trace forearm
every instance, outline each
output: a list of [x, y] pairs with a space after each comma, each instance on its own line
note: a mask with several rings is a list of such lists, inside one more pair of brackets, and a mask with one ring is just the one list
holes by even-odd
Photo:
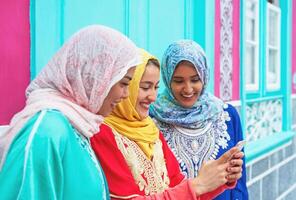
[[194, 191], [192, 188], [190, 180], [185, 180], [173, 188], [170, 188], [161, 193], [147, 196], [139, 196], [131, 199], [134, 200], [198, 200]]

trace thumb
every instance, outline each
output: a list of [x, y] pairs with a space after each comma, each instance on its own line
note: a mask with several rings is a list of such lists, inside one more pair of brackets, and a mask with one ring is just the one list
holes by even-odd
[[223, 154], [217, 161], [220, 163], [225, 163], [229, 161], [233, 155], [239, 152], [240, 150], [236, 147], [234, 147], [232, 148]]

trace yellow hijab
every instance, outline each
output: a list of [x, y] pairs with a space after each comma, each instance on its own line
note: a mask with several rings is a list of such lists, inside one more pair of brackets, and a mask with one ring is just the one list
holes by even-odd
[[129, 97], [123, 100], [117, 105], [113, 111], [109, 116], [105, 118], [104, 122], [110, 126], [117, 131], [117, 132], [135, 142], [139, 146], [149, 159], [153, 158], [152, 157], [155, 142], [159, 137], [159, 131], [152, 119], [149, 116], [144, 119], [141, 119], [135, 108], [137, 100], [139, 89], [139, 84], [143, 75], [145, 71], [146, 65], [149, 59], [156, 58], [141, 48], [142, 60], [142, 64], [138, 65], [136, 68], [133, 78], [130, 83], [129, 88]]

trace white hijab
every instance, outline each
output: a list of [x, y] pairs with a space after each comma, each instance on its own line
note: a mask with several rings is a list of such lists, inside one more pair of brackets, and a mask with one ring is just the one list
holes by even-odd
[[62, 112], [79, 132], [86, 137], [90, 137], [95, 133], [99, 131], [99, 126], [103, 120], [103, 117], [97, 114], [111, 87], [125, 75], [128, 69], [141, 63], [140, 55], [139, 51], [132, 41], [116, 30], [104, 26], [95, 25], [84, 28], [72, 36], [53, 57], [36, 78], [31, 82], [26, 91], [27, 99], [25, 108], [14, 116], [7, 131], [0, 138], [0, 171], [10, 146], [16, 135], [28, 120], [38, 112], [44, 109], [56, 109]]

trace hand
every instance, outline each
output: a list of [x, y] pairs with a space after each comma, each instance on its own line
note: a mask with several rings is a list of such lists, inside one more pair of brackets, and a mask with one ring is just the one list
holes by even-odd
[[227, 183], [232, 183], [238, 180], [242, 175], [242, 168], [243, 162], [242, 157], [243, 159], [244, 153], [242, 152], [237, 152], [239, 153], [235, 153], [229, 161], [230, 162], [230, 166], [227, 168], [228, 174], [226, 178], [227, 178]]
[[[239, 152], [240, 152], [238, 148], [234, 147], [233, 147], [222, 155], [219, 159], [215, 160], [208, 161], [204, 163], [199, 171], [199, 172], [198, 176], [191, 181], [192, 186], [194, 189], [197, 196], [201, 196], [200, 195], [214, 190], [222, 185], [226, 184], [229, 180], [227, 178], [228, 175], [231, 175], [230, 178], [230, 182], [231, 180], [235, 180], [237, 179], [232, 179], [232, 175], [237, 176], [237, 172], [235, 172], [236, 168], [239, 164], [237, 160], [241, 160], [240, 159], [236, 159], [236, 155], [237, 157]], [[231, 161], [235, 162], [233, 166], [231, 168]], [[230, 168], [235, 171], [228, 172], [227, 169], [231, 169]], [[235, 159], [233, 158], [231, 157], [235, 157]]]

